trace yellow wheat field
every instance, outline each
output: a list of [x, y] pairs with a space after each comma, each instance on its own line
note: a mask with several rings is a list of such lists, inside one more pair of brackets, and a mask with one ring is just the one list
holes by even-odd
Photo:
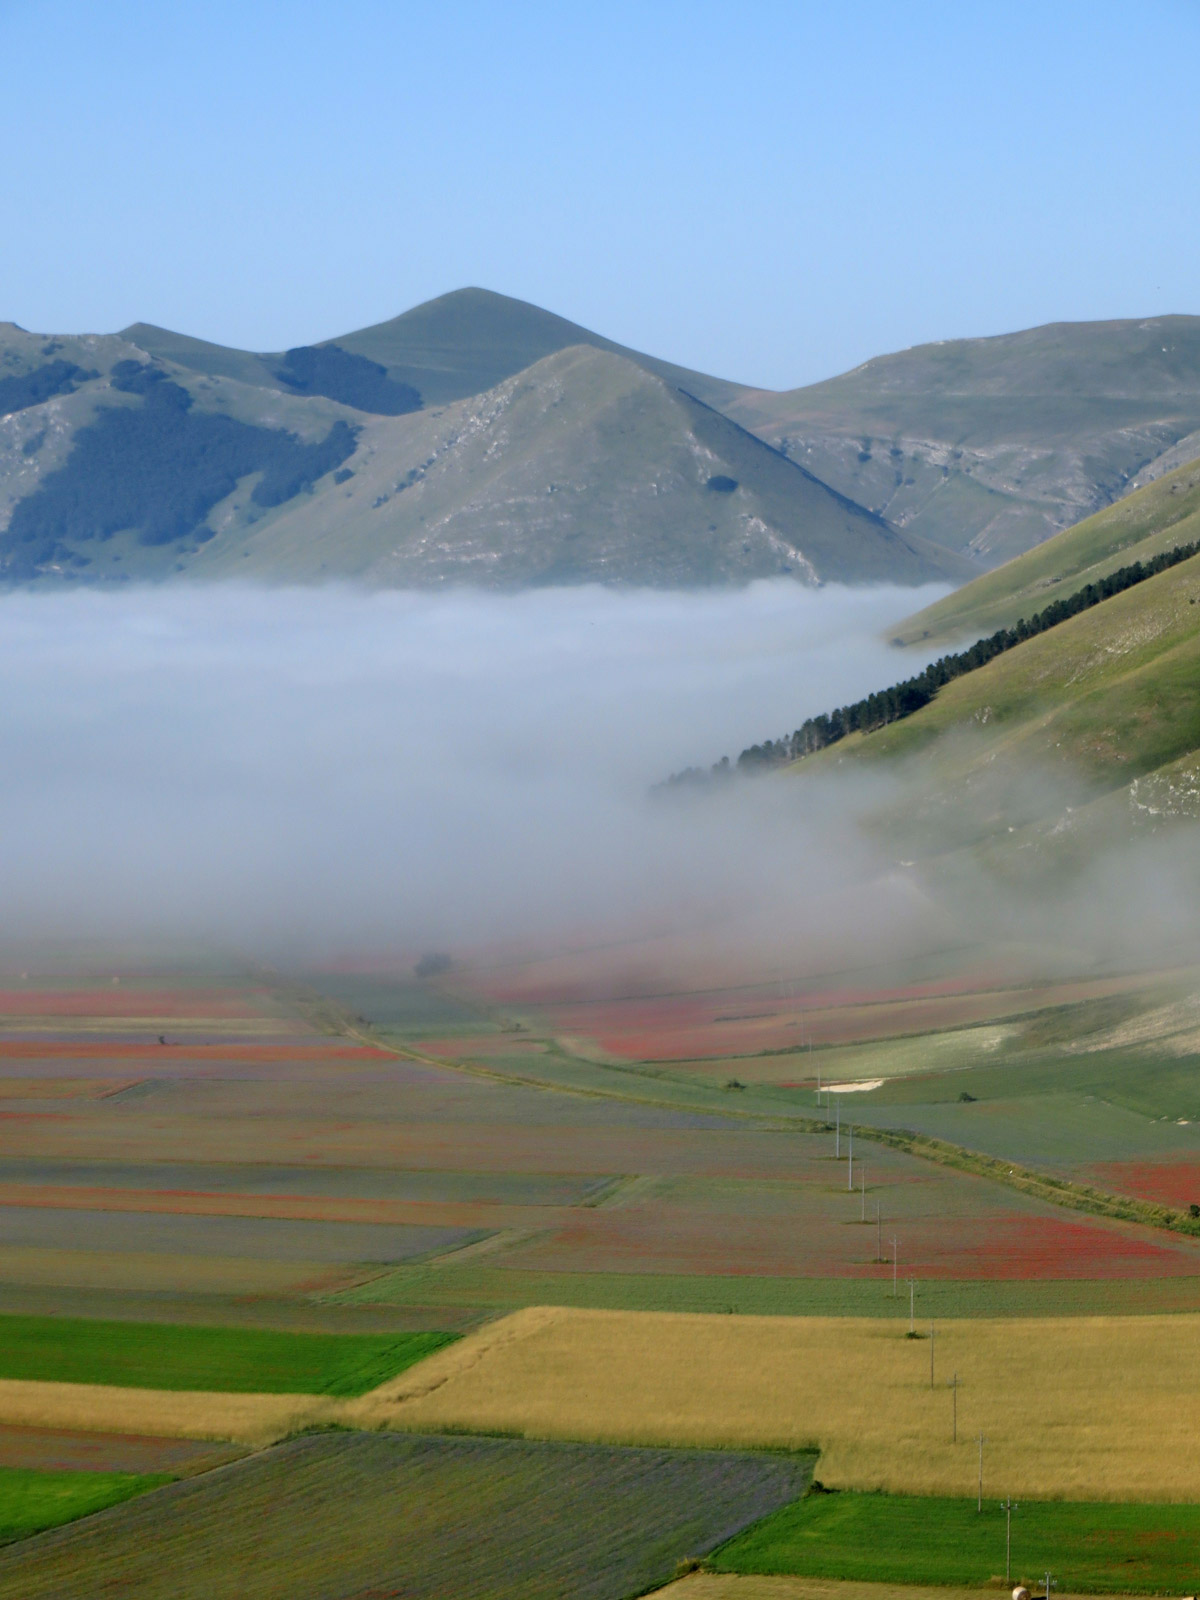
[[334, 1420], [339, 1402], [318, 1397], [281, 1394], [242, 1394], [192, 1391], [180, 1392], [67, 1383], [0, 1379], [0, 1423], [10, 1426], [52, 1428], [187, 1438], [233, 1440], [250, 1445], [263, 1445], [307, 1425]]
[[[819, 1447], [821, 1480], [842, 1487], [963, 1495], [977, 1489], [978, 1433], [984, 1433], [984, 1492], [1084, 1499], [1200, 1500], [1200, 1316], [954, 1321], [937, 1328], [935, 1389], [929, 1385], [929, 1339], [907, 1340], [907, 1322], [857, 1319], [739, 1317], [535, 1308], [504, 1319], [357, 1401], [344, 1403], [342, 1415], [362, 1426], [511, 1430], [533, 1436], [679, 1445]], [[951, 1374], [958, 1372], [958, 1444], [952, 1442]]]
[[[540, 1307], [503, 1317], [359, 1399], [175, 1392], [0, 1380], [0, 1423], [234, 1440], [257, 1446], [307, 1425], [335, 1422], [362, 1428], [498, 1430], [549, 1438], [705, 1446], [817, 1447], [821, 1453], [819, 1476], [831, 1486], [964, 1496], [977, 1491], [978, 1434], [984, 1434], [984, 1494], [1093, 1499], [1200, 1501], [1200, 1316], [948, 1321], [936, 1331], [934, 1389], [929, 1384], [929, 1339], [907, 1340], [905, 1323], [863, 1319], [749, 1317], [593, 1311]], [[805, 1589], [779, 1589], [778, 1599], [836, 1600], [805, 1580]], [[730, 1600], [776, 1600], [776, 1590], [728, 1589]], [[947, 1381], [958, 1372], [958, 1444], [952, 1441], [952, 1394]], [[703, 1591], [695, 1582], [687, 1600], [724, 1600], [726, 1590]]]

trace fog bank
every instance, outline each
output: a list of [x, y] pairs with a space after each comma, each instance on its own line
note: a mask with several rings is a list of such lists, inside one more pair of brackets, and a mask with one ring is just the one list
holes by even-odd
[[784, 579], [733, 592], [666, 593], [573, 589], [515, 595], [363, 593], [349, 589], [274, 591], [232, 587], [9, 595], [0, 600], [0, 655], [6, 692], [0, 710], [6, 776], [0, 801], [0, 875], [8, 936], [156, 936], [222, 939], [267, 958], [319, 959], [530, 941], [543, 947], [689, 926], [757, 927], [765, 938], [801, 938], [825, 895], [880, 868], [841, 805], [815, 794], [800, 806], [793, 785], [747, 784], [708, 805], [681, 808], [647, 803], [647, 787], [674, 769], [736, 751], [916, 670], [880, 640], [888, 626], [936, 597], [937, 589], [804, 589]]

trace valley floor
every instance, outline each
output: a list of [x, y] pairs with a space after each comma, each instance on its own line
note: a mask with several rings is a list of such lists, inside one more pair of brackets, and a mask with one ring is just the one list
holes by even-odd
[[[167, 971], [141, 953], [14, 959], [0, 998], [0, 1470], [51, 1475], [143, 1474], [145, 1493], [0, 1556], [0, 1593], [73, 1593], [55, 1563], [103, 1538], [138, 1538], [170, 1534], [184, 1484], [221, 1484], [306, 1427], [353, 1429], [321, 1439], [516, 1436], [626, 1460], [629, 1447], [727, 1462], [812, 1459], [827, 1488], [966, 1498], [976, 1490], [982, 1432], [985, 1496], [1141, 1505], [1150, 1520], [1200, 1499], [1192, 1375], [1200, 1352], [1200, 1111], [1193, 1070], [1195, 973], [1061, 973], [1032, 982], [1014, 952], [880, 971], [740, 983], [723, 976], [653, 994], [565, 958], [426, 983], [372, 974], [251, 975], [196, 958]], [[819, 1578], [686, 1576], [679, 1594], [869, 1599]], [[763, 1513], [704, 1529], [685, 1523], [636, 1581], [661, 1583]], [[404, 1490], [405, 1526], [446, 1553], [475, 1539]], [[430, 1596], [506, 1593], [484, 1574], [472, 1590], [450, 1564], [425, 1574]], [[526, 1566], [523, 1593], [585, 1593], [548, 1559], [540, 1589]], [[597, 1599], [633, 1592], [619, 1561]], [[314, 1573], [345, 1547], [331, 1531]], [[289, 1567], [290, 1596], [307, 1594], [305, 1573]], [[124, 1593], [157, 1593], [130, 1569]], [[373, 1583], [401, 1574], [385, 1551]]]

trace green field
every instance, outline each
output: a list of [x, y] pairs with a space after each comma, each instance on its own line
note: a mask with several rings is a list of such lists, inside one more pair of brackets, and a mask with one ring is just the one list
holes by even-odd
[[812, 1457], [732, 1451], [628, 1449], [495, 1438], [336, 1433], [301, 1438], [213, 1473], [177, 1483], [149, 1502], [134, 1502], [114, 1514], [0, 1553], [0, 1598], [13, 1600], [94, 1600], [98, 1594], [135, 1595], [141, 1600], [292, 1600], [302, 1596], [421, 1596], [425, 1600], [620, 1600], [669, 1581], [681, 1560], [695, 1558], [804, 1491]]
[[172, 1481], [169, 1475], [75, 1471], [45, 1471], [0, 1467], [0, 1543], [7, 1544], [122, 1502]]
[[297, 1333], [261, 1329], [98, 1321], [52, 1317], [9, 1315], [0, 1317], [0, 1378], [177, 1390], [318, 1394], [346, 1397], [361, 1395], [459, 1337], [447, 1332], [396, 1333], [381, 1335]]
[[[908, 1584], [976, 1585], [1005, 1575], [1006, 1516], [995, 1499], [987, 1499], [980, 1515], [976, 1501], [841, 1492], [811, 1494], [768, 1517], [718, 1550], [710, 1563], [720, 1571]], [[1194, 1590], [1200, 1566], [1200, 1506], [1094, 1504], [1032, 1501], [1019, 1504], [1012, 1514], [1012, 1579], [1032, 1586], [1050, 1570], [1062, 1592], [1175, 1593]]]
[[[466, 1265], [459, 1267], [400, 1267], [356, 1288], [329, 1297], [334, 1303], [464, 1307], [504, 1311], [540, 1304], [599, 1309], [798, 1316], [907, 1317], [907, 1290], [893, 1298], [888, 1272], [872, 1279], [605, 1272], [554, 1272]], [[920, 1282], [916, 1300], [920, 1316], [942, 1318], [1014, 1316], [1128, 1315], [1200, 1311], [1200, 1277], [1158, 1279], [976, 1280], [933, 1279]]]

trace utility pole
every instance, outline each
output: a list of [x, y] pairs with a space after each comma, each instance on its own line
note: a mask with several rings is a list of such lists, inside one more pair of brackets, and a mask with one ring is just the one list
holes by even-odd
[[979, 1466], [978, 1471], [978, 1495], [977, 1512], [982, 1512], [983, 1464], [983, 1448], [987, 1440], [985, 1435], [981, 1432], [977, 1437]]
[[1050, 1600], [1051, 1589], [1057, 1587], [1057, 1581], [1053, 1579], [1051, 1573], [1047, 1571], [1044, 1577], [1046, 1600]]
[[935, 1324], [931, 1319], [930, 1328], [930, 1388], [932, 1393], [935, 1386]]
[[891, 1241], [893, 1253], [893, 1297], [898, 1296], [898, 1281], [897, 1277], [898, 1267], [898, 1243], [897, 1239], [894, 1235]]
[[958, 1383], [957, 1372], [954, 1372], [952, 1382], [952, 1415], [953, 1419], [952, 1428], [952, 1443], [957, 1444], [957, 1393]]
[[909, 1332], [910, 1336], [915, 1336], [915, 1328], [914, 1311], [916, 1279], [909, 1277], [908, 1284], [910, 1291], [910, 1325]]
[[865, 1224], [867, 1219], [866, 1214], [865, 1189], [865, 1163], [860, 1162], [861, 1211], [861, 1221]]
[[853, 1185], [853, 1127], [851, 1123], [848, 1128], [848, 1191], [852, 1193]]
[[1018, 1508], [1016, 1503], [1012, 1501], [1011, 1494], [1002, 1505], [1001, 1509], [1005, 1510], [1006, 1516], [1006, 1584], [1011, 1584], [1011, 1518], [1013, 1510]]
[[835, 1104], [835, 1158], [840, 1159], [840, 1096], [839, 1099]]
[[876, 1261], [882, 1263], [884, 1259], [882, 1253], [881, 1211], [879, 1202], [877, 1200], [876, 1207], [877, 1239], [877, 1252]]

